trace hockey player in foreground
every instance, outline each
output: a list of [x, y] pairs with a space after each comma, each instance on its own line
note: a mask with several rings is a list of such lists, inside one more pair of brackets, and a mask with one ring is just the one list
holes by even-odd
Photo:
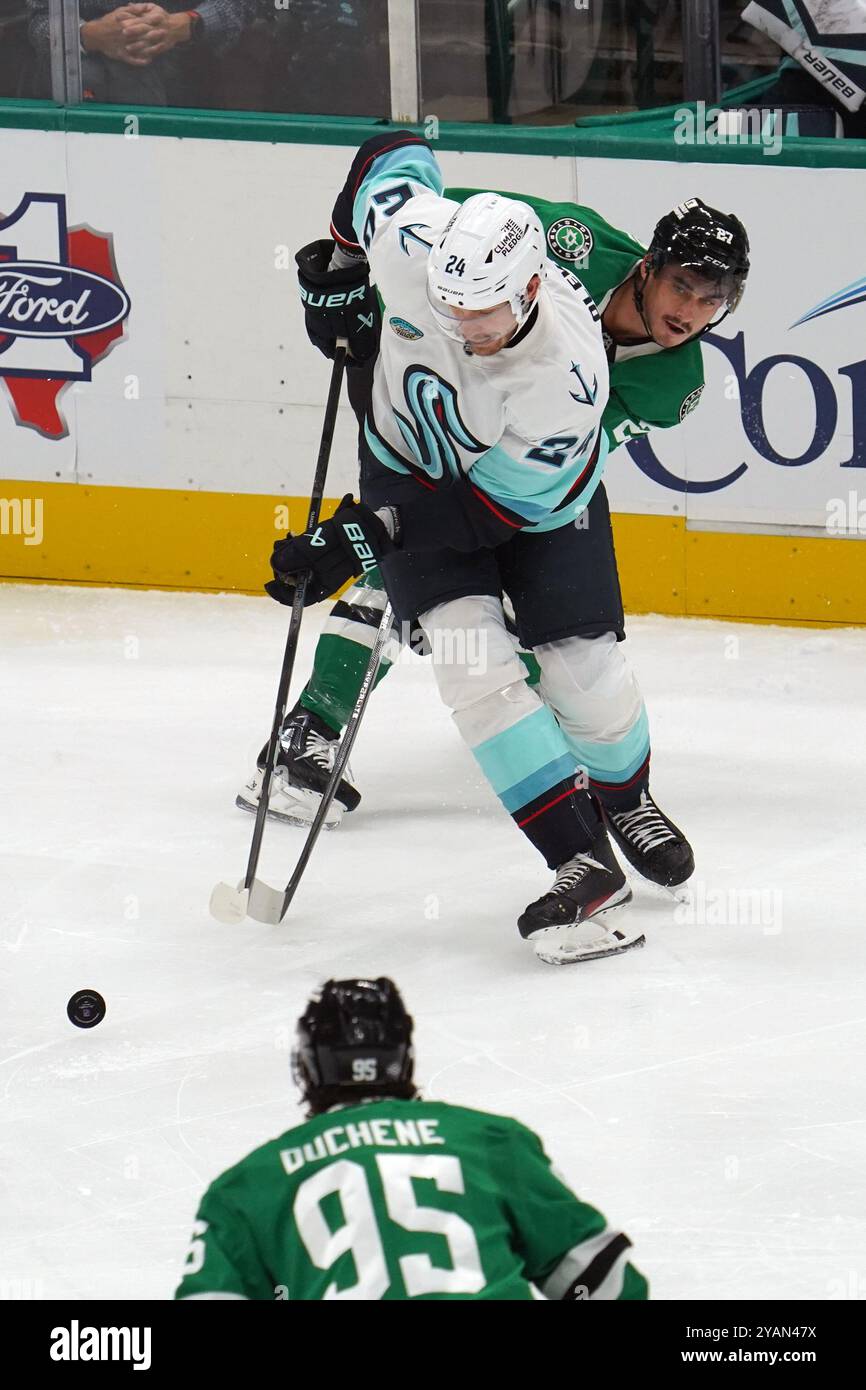
[[[696, 406], [704, 385], [699, 336], [739, 302], [748, 268], [748, 242], [740, 222], [693, 199], [661, 219], [648, 251], [588, 208], [526, 197], [542, 223], [550, 259], [566, 270], [571, 263], [599, 305], [610, 371], [610, 397], [602, 418], [612, 449], [650, 429], [675, 426]], [[579, 537], [590, 606], [581, 636], [587, 640], [586, 682], [580, 716], [564, 731], [618, 846], [635, 869], [652, 881], [668, 887], [685, 881], [694, 863], [688, 841], [654, 801], [649, 791], [649, 728], [642, 698], [623, 652], [612, 645], [624, 637], [624, 623], [610, 527], [601, 484], [584, 518], [591, 524]], [[354, 704], [386, 599], [380, 576], [372, 570], [336, 604], [318, 644], [312, 677], [287, 721], [269, 803], [269, 815], [297, 824], [310, 823], [334, 760], [340, 732]], [[338, 324], [326, 311], [317, 317], [307, 302], [307, 320], [322, 351], [332, 351]], [[345, 776], [328, 816], [331, 825], [357, 806], [361, 796]], [[260, 768], [237, 798], [239, 807], [255, 811], [262, 774]], [[546, 694], [537, 659], [523, 652], [529, 682]], [[472, 190], [452, 190], [449, 196], [463, 203]], [[337, 270], [333, 281], [342, 283], [347, 272]], [[360, 357], [369, 346], [364, 340], [355, 349]], [[386, 660], [379, 668], [380, 678], [390, 667]], [[325, 275], [321, 288], [334, 288]]]
[[549, 1300], [645, 1300], [648, 1282], [627, 1260], [628, 1237], [608, 1227], [601, 1213], [579, 1200], [554, 1172], [537, 1136], [515, 1120], [420, 1098], [413, 1081], [412, 1021], [393, 982], [382, 979], [328, 981], [298, 1022], [292, 1072], [309, 1111], [309, 1120], [259, 1148], [212, 1183], [200, 1205], [176, 1299], [333, 1300], [483, 1299], [529, 1300], [534, 1286]]

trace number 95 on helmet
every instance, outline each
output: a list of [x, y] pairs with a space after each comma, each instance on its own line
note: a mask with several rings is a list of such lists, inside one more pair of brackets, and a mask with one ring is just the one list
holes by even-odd
[[298, 1022], [292, 1061], [292, 1075], [312, 1113], [318, 1114], [337, 1104], [352, 1104], [365, 1097], [388, 1096], [411, 1100], [417, 1092], [413, 1083], [414, 1055], [412, 1044], [413, 1022], [394, 983], [383, 976], [376, 979], [328, 980], [310, 1001]]

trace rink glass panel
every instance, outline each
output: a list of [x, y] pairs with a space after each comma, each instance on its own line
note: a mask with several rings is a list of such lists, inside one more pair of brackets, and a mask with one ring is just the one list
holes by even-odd
[[[420, 76], [419, 112], [426, 119], [504, 124], [569, 125], [578, 117], [645, 110], [682, 100], [696, 38], [683, 30], [683, 0], [447, 0], [418, 0], [417, 65]], [[236, 0], [243, 29], [230, 43], [219, 39], [180, 44], [142, 70], [99, 55], [82, 55], [82, 91], [52, 85], [46, 34], [29, 26], [25, 0], [0, 0], [0, 98], [46, 98], [96, 104], [386, 118], [393, 116], [391, 58], [402, 70], [412, 62], [403, 51], [405, 33], [391, 53], [388, 0]], [[741, 21], [742, 0], [724, 0], [711, 15], [717, 25], [722, 89], [773, 69], [781, 56], [773, 44]], [[109, 13], [110, 0], [77, 0], [80, 22]], [[55, 24], [48, 0], [36, 0], [36, 11]], [[168, 11], [184, 12], [186, 0], [164, 0]], [[706, 76], [707, 91], [690, 93], [712, 101], [717, 94]]]
[[213, 63], [199, 52], [190, 66], [187, 89], [180, 90], [170, 104], [229, 110], [253, 110], [280, 113], [387, 118], [391, 115], [388, 0], [305, 0], [277, 10], [274, 0], [256, 0], [255, 13], [236, 44]]
[[25, 0], [0, 0], [0, 100], [26, 98], [46, 99], [52, 94], [47, 56], [39, 53], [31, 42], [28, 32], [28, 12]]
[[[665, 105], [683, 99], [687, 54], [684, 50], [683, 0], [529, 0], [420, 0], [421, 89], [424, 115], [447, 120], [505, 123], [569, 124], [579, 116], [622, 113]], [[722, 86], [732, 86], [771, 69], [778, 61], [778, 50], [740, 21], [741, 0], [723, 0], [711, 18], [718, 24]], [[695, 93], [710, 101], [717, 94], [710, 89]]]

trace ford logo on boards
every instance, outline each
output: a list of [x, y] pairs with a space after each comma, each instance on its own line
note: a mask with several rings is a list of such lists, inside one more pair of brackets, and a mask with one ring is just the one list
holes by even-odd
[[122, 321], [130, 310], [130, 298], [120, 286], [91, 271], [50, 262], [28, 261], [0, 262], [0, 333], [32, 338], [58, 338], [79, 337], [103, 331]]

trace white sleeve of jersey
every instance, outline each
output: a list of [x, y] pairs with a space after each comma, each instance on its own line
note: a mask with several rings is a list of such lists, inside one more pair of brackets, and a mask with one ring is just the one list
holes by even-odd
[[440, 202], [443, 185], [442, 175], [435, 157], [426, 145], [413, 143], [398, 146], [372, 156], [364, 169], [352, 202], [352, 220], [356, 236], [371, 264], [375, 268], [382, 244], [397, 239], [396, 229], [399, 224], [410, 226], [416, 218], [423, 220], [425, 212], [419, 209], [418, 203]]
[[366, 251], [371, 267], [371, 278], [377, 285], [386, 303], [397, 303], [408, 281], [420, 273], [422, 263], [425, 275], [429, 250], [458, 205], [427, 190], [420, 190], [399, 204], [376, 203], [376, 197], [394, 199], [400, 191], [387, 186], [371, 198], [367, 215], [367, 225], [372, 227], [370, 244]]

